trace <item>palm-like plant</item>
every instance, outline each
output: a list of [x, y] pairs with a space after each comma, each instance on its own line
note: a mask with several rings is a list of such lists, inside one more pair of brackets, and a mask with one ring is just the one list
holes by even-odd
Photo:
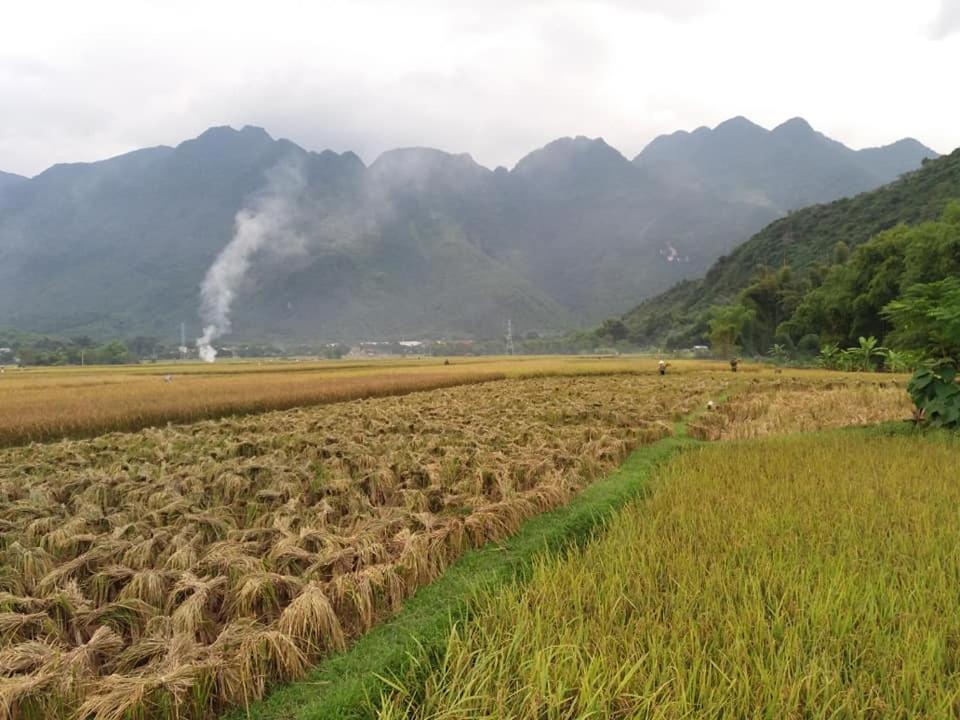
[[827, 369], [837, 369], [841, 351], [836, 343], [828, 343], [821, 346], [819, 355], [816, 360], [816, 366]]
[[858, 340], [858, 346], [847, 349], [853, 358], [855, 370], [868, 371], [875, 368], [874, 360], [883, 358], [888, 350], [880, 345], [879, 347], [877, 338], [873, 336], [867, 338], [860, 336]]
[[884, 366], [888, 371], [896, 373], [909, 372], [914, 370], [919, 364], [919, 358], [917, 354], [907, 351], [900, 351], [892, 349], [887, 349], [884, 354]]
[[777, 364], [785, 364], [789, 359], [789, 352], [783, 344], [773, 344], [769, 351], [768, 354]]

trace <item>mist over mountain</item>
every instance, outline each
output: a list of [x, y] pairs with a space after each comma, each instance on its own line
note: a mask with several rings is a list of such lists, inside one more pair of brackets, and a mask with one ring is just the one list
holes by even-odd
[[270, 173], [279, 166], [292, 166], [301, 179], [288, 230], [294, 237], [281, 253], [269, 240], [251, 256], [233, 307], [233, 336], [245, 338], [344, 340], [422, 336], [498, 336], [509, 317], [520, 332], [563, 330], [621, 312], [681, 280], [696, 275], [751, 234], [794, 207], [856, 193], [888, 182], [937, 154], [910, 139], [872, 150], [853, 151], [793, 119], [770, 132], [738, 117], [715, 128], [658, 137], [632, 162], [600, 139], [562, 138], [528, 154], [512, 170], [484, 168], [468, 155], [408, 147], [384, 153], [367, 167], [354, 153], [311, 152], [258, 128], [213, 128], [175, 147], [148, 148], [99, 162], [57, 165], [31, 179], [0, 173], [0, 324], [37, 332], [107, 336], [147, 334], [173, 339], [182, 320], [198, 332], [199, 289], [209, 267], [234, 236], [236, 215], [263, 194]]

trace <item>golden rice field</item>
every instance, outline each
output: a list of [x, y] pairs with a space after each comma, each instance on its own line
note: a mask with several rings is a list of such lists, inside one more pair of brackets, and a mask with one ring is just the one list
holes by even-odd
[[956, 435], [889, 437], [831, 433], [708, 445], [681, 455], [661, 469], [651, 496], [622, 512], [600, 538], [566, 557], [541, 560], [529, 582], [484, 598], [474, 619], [455, 628], [441, 658], [400, 679], [379, 713], [380, 718], [460, 719], [711, 718], [955, 718], [960, 716], [960, 464], [960, 440]]
[[[70, 437], [88, 437], [112, 431], [132, 431], [169, 422], [191, 422], [242, 413], [261, 412], [368, 397], [376, 397], [511, 377], [631, 372], [654, 373], [656, 360], [637, 357], [552, 357], [510, 358], [453, 358], [448, 366], [443, 359], [297, 362], [287, 361], [195, 363], [129, 366], [11, 369], [0, 375], [0, 447]], [[671, 368], [671, 374], [720, 368], [721, 364], [702, 361], [680, 361]]]
[[0, 456], [0, 718], [95, 718], [102, 720], [210, 717], [224, 705], [242, 705], [262, 695], [270, 683], [299, 677], [307, 666], [393, 611], [416, 588], [434, 578], [464, 549], [512, 533], [526, 517], [565, 502], [582, 486], [617, 465], [632, 449], [670, 433], [673, 421], [723, 393], [733, 379], [729, 373], [677, 373], [664, 378], [634, 375], [555, 377], [489, 382], [394, 397], [376, 398], [1, 450]]
[[76, 372], [38, 373], [0, 381], [0, 447], [70, 437], [87, 437], [114, 431], [132, 431], [169, 422], [191, 422], [239, 413], [259, 412], [362, 398], [393, 395], [497, 379], [504, 376], [494, 371], [469, 370], [454, 367], [321, 370], [317, 371], [284, 370], [267, 372], [253, 370], [218, 374], [195, 372], [173, 375], [170, 381], [165, 380], [166, 374], [150, 375], [129, 372], [80, 374]]

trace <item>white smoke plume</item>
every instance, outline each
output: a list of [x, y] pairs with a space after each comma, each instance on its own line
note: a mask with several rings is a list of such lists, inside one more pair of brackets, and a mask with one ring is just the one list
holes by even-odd
[[283, 255], [304, 250], [304, 239], [297, 226], [300, 216], [299, 208], [306, 184], [301, 164], [295, 160], [287, 160], [280, 163], [267, 173], [268, 181], [266, 189], [235, 215], [235, 230], [232, 240], [219, 254], [207, 272], [201, 287], [201, 314], [204, 324], [203, 335], [195, 341], [200, 358], [207, 362], [214, 362], [218, 354], [212, 342], [231, 331], [230, 313], [239, 289], [247, 275], [256, 255], [262, 250]]

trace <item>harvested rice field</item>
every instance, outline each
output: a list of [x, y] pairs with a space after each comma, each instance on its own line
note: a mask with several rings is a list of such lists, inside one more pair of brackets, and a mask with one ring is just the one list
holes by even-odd
[[[627, 373], [653, 374], [654, 366], [647, 357], [590, 357], [534, 356], [508, 359], [484, 357], [295, 362], [278, 360], [258, 362], [179, 363], [89, 367], [31, 368], [0, 373], [0, 447], [72, 437], [89, 437], [113, 431], [129, 432], [169, 422], [184, 423], [235, 415], [405, 393], [499, 379], [544, 376]], [[670, 372], [685, 373], [721, 368], [720, 362], [677, 360]]]
[[860, 377], [850, 375], [815, 379], [799, 377], [752, 379], [749, 386], [736, 393], [726, 402], [718, 404], [715, 411], [701, 415], [689, 427], [692, 437], [705, 440], [728, 440], [813, 431], [829, 428], [868, 425], [898, 419], [910, 419], [914, 407], [905, 391], [906, 381], [872, 376], [865, 380]]
[[672, 433], [673, 422], [724, 391], [730, 376], [707, 373], [666, 378], [628, 376], [545, 378], [497, 382], [103, 436], [93, 439], [11, 448], [0, 455], [0, 718], [201, 718], [260, 697], [271, 683], [300, 677], [307, 666], [396, 610], [407, 595], [431, 580], [467, 548], [514, 533], [525, 518], [566, 502], [574, 493], [621, 462], [631, 450]]
[[[491, 376], [410, 374], [410, 384], [367, 398], [362, 387], [376, 379], [343, 377], [346, 401], [94, 436], [0, 449], [0, 720], [153, 720], [213, 718], [227, 708], [252, 708], [275, 685], [303, 678], [318, 662], [351, 648], [353, 641], [395, 614], [412, 594], [440, 576], [466, 551], [514, 536], [527, 519], [565, 505], [640, 448], [657, 448], [678, 432], [707, 439], [790, 433], [816, 426], [855, 425], [902, 418], [908, 412], [901, 392], [892, 383], [813, 373], [783, 375], [750, 367], [735, 375], [707, 364], [680, 366], [663, 377], [625, 365], [619, 373], [595, 359], [583, 367], [527, 365], [510, 380]], [[390, 698], [383, 712], [433, 713], [405, 698]], [[250, 717], [280, 717], [258, 709]], [[685, 448], [683, 436], [668, 441]]]

